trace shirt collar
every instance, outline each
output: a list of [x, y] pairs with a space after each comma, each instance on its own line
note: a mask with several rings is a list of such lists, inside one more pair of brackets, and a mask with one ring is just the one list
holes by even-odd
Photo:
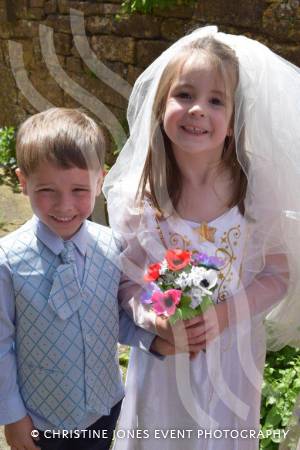
[[[60, 254], [64, 247], [64, 241], [61, 237], [56, 234], [36, 216], [33, 216], [32, 221], [33, 228], [36, 235], [38, 239], [52, 251], [56, 255]], [[75, 235], [70, 239], [74, 244], [83, 257], [86, 253], [88, 238], [88, 228], [85, 220]]]

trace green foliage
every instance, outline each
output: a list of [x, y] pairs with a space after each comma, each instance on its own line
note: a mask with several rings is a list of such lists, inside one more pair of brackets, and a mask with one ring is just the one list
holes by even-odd
[[120, 352], [119, 357], [119, 362], [122, 367], [126, 369], [127, 369], [129, 360], [129, 349], [123, 350], [125, 351]]
[[138, 12], [144, 14], [152, 14], [154, 7], [158, 7], [161, 9], [170, 8], [173, 6], [182, 5], [186, 5], [190, 4], [195, 3], [196, 0], [124, 0], [121, 5], [121, 9], [120, 14], [132, 14]]
[[14, 173], [16, 166], [16, 151], [15, 147], [16, 143], [15, 136], [15, 131], [14, 127], [5, 127], [0, 129], [0, 165], [4, 170], [5, 175], [9, 176], [13, 178], [16, 177]]
[[[262, 392], [261, 417], [261, 428], [263, 432], [270, 430], [283, 430], [288, 425], [292, 415], [293, 408], [297, 398], [300, 393], [300, 350], [286, 346], [281, 350], [277, 352], [271, 352], [267, 354]], [[276, 432], [273, 437], [267, 437], [261, 440], [260, 445], [260, 450], [278, 450], [280, 441], [276, 436]]]

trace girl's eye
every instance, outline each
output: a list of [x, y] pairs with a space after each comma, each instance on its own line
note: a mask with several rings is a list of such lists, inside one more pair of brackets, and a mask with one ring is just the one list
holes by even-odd
[[214, 97], [209, 101], [214, 105], [223, 105], [223, 104], [222, 100], [216, 97]]
[[38, 192], [54, 192], [54, 190], [49, 188], [41, 188], [43, 189], [39, 189]]
[[72, 191], [77, 192], [89, 192], [89, 189], [88, 188], [84, 189], [86, 188], [76, 188]]
[[191, 99], [191, 94], [190, 94], [187, 92], [179, 92], [177, 95], [178, 98], [185, 99]]

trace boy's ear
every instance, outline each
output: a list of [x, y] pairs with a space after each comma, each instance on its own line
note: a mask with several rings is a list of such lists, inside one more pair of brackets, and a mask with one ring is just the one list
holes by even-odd
[[16, 174], [20, 184], [23, 194], [27, 195], [27, 182], [26, 177], [22, 171], [20, 170], [22, 169], [17, 168], [15, 171]]
[[99, 196], [101, 192], [103, 182], [104, 178], [104, 173], [102, 169], [99, 172], [97, 182], [96, 192], [96, 196]]

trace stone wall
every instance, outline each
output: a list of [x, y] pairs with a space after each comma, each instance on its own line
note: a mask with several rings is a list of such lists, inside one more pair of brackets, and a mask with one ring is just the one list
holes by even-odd
[[[190, 6], [174, 7], [170, 10], [156, 10], [153, 16], [134, 15], [117, 20], [116, 16], [120, 6], [120, 0], [100, 0], [78, 1], [54, 0], [0, 0], [0, 125], [17, 125], [30, 114], [53, 104], [59, 106], [84, 106], [100, 121], [104, 122], [114, 135], [114, 139], [119, 145], [124, 137], [122, 131], [130, 87], [140, 72], [173, 41], [197, 25], [218, 24], [222, 31], [245, 34], [260, 40], [291, 61], [300, 66], [300, 49], [298, 44], [300, 36], [300, 1], [294, 0], [201, 0]], [[97, 58], [92, 58], [91, 51], [95, 54]], [[71, 17], [73, 22], [73, 31], [71, 27]], [[122, 77], [116, 79], [115, 73]], [[100, 61], [107, 67], [100, 66]]]

